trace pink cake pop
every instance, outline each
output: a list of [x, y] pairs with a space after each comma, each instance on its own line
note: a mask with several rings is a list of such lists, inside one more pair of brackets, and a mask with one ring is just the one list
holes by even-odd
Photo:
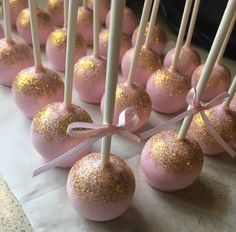
[[[138, 85], [144, 86], [145, 87], [147, 82], [149, 78], [157, 69], [161, 68], [162, 64], [161, 60], [158, 54], [151, 49], [149, 47], [151, 40], [152, 29], [156, 21], [156, 17], [160, 1], [161, 0], [155, 0], [151, 16], [149, 27], [144, 46], [142, 46], [139, 56], [137, 67], [136, 69], [134, 82]], [[122, 73], [125, 78], [128, 78], [129, 72], [135, 49], [131, 47], [124, 55], [122, 59], [121, 65], [121, 69]]]
[[[58, 29], [57, 29], [50, 34], [47, 40], [46, 45], [46, 54], [49, 61], [53, 69], [57, 70], [58, 71], [65, 71], [66, 50], [67, 35], [67, 31], [66, 18], [67, 13], [63, 15], [65, 15], [65, 23], [64, 28]], [[86, 43], [82, 36], [79, 34], [77, 34], [76, 40], [75, 61], [75, 62], [80, 58], [86, 55], [86, 47], [87, 49]], [[65, 0], [65, 5], [67, 5], [69, 1]], [[65, 10], [69, 9], [65, 6]]]
[[231, 103], [230, 104], [230, 108], [234, 111], [236, 112], [236, 93], [233, 98]]
[[[65, 85], [65, 89], [64, 102], [59, 102], [50, 104], [39, 110], [34, 117], [31, 128], [31, 135], [33, 144], [36, 149], [45, 160], [48, 161], [52, 160], [71, 149], [77, 145], [80, 144], [83, 139], [80, 138], [78, 139], [71, 137], [67, 134], [67, 129], [70, 123], [75, 122], [92, 122], [91, 118], [85, 110], [78, 106], [71, 103], [72, 95], [72, 83], [74, 62], [74, 58], [76, 35], [76, 22], [78, 6], [78, 1], [69, 1], [70, 6], [68, 32], [68, 38], [66, 60]], [[69, 167], [77, 160], [88, 153], [90, 151], [90, 147], [88, 147], [82, 151], [77, 153], [73, 158], [67, 160], [60, 165], [60, 167]]]
[[[187, 76], [191, 78], [191, 76], [193, 72], [201, 63], [201, 58], [198, 52], [191, 47], [191, 42], [195, 25], [197, 17], [199, 7], [200, 3], [200, 0], [196, 0], [194, 4], [191, 20], [188, 31], [187, 38], [185, 43], [181, 49], [179, 57], [177, 64], [177, 70]], [[173, 48], [167, 53], [164, 59], [164, 67], [170, 67], [174, 58], [175, 48]]]
[[[122, 32], [130, 36], [132, 35], [137, 25], [137, 21], [136, 16], [132, 9], [128, 7], [127, 6], [124, 10], [123, 27]], [[106, 27], [109, 28], [110, 20], [110, 12], [109, 12], [106, 17]]]
[[0, 24], [0, 38], [1, 40], [4, 36], [4, 32], [2, 26]]
[[[46, 44], [46, 41], [49, 35], [53, 30], [54, 28], [54, 24], [51, 17], [50, 18], [49, 14], [37, 8], [38, 27], [39, 33], [39, 41], [42, 46]], [[16, 24], [18, 33], [19, 33], [20, 37], [24, 39], [26, 43], [31, 44], [32, 44], [31, 30], [30, 25], [30, 13], [28, 8], [23, 10], [22, 10], [18, 16]]]
[[34, 0], [30, 0], [29, 4], [31, 8], [30, 12], [30, 16], [32, 25], [31, 26], [34, 52], [35, 66], [23, 70], [18, 73], [13, 83], [12, 87], [12, 91], [15, 102], [20, 109], [27, 118], [32, 118], [39, 109], [50, 103], [57, 101], [61, 101], [63, 98], [63, 94], [64, 84], [62, 80], [58, 74], [51, 70], [42, 66], [38, 33], [37, 21], [36, 10], [32, 4], [34, 4]]
[[63, 27], [64, 21], [64, 1], [62, 0], [48, 0], [47, 6], [48, 12], [50, 15], [53, 21], [56, 26]]
[[11, 20], [11, 24], [15, 26], [16, 24], [17, 18], [19, 14], [23, 9], [27, 8], [28, 4], [28, 1], [26, 0], [9, 0], [10, 14]]
[[[100, 11], [101, 12], [100, 15], [100, 19], [101, 23], [105, 23], [107, 14], [108, 14], [110, 8], [110, 4], [111, 0], [101, 0]], [[90, 10], [94, 10], [93, 9], [94, 0], [87, 0], [87, 5]]]
[[93, 41], [93, 13], [87, 6], [87, 1], [85, 0], [83, 0], [83, 6], [78, 8], [77, 25], [77, 32], [82, 35], [88, 45], [92, 45]]
[[23, 69], [32, 65], [33, 63], [33, 54], [31, 48], [25, 43], [21, 41], [16, 40], [12, 40], [11, 35], [11, 26], [9, 10], [9, 2], [4, 0], [3, 3], [4, 17], [5, 29], [5, 38], [0, 40], [0, 71], [1, 69], [0, 76], [0, 84], [5, 85], [10, 87], [18, 72]]
[[100, 22], [99, 20], [100, 0], [96, 0], [94, 4], [95, 9], [94, 10], [94, 30], [93, 34], [94, 38], [93, 46], [93, 55], [86, 56], [78, 60], [79, 61], [75, 64], [74, 73], [74, 85], [77, 92], [80, 98], [85, 101], [91, 103], [100, 103], [105, 90], [106, 63], [104, 59], [100, 57], [99, 50], [99, 36]]

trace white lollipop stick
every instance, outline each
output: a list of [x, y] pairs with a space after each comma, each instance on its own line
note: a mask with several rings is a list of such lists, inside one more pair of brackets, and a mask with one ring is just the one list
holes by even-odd
[[138, 61], [139, 54], [144, 40], [145, 34], [145, 30], [147, 25], [148, 19], [149, 16], [152, 3], [152, 0], [145, 0], [145, 1], [144, 5], [140, 22], [139, 29], [136, 42], [135, 43], [134, 52], [132, 61], [128, 76], [128, 81], [127, 81], [129, 85], [133, 83], [134, 76], [136, 69]]
[[188, 48], [191, 44], [192, 39], [195, 26], [198, 13], [200, 4], [200, 0], [195, 0], [194, 6], [192, 14], [190, 23], [187, 36], [186, 42], [185, 43], [187, 47], [188, 45]]
[[94, 0], [94, 8], [93, 13], [94, 11], [93, 22], [93, 54], [95, 57], [99, 57], [99, 40], [100, 24], [100, 7], [101, 1], [99, 0]]
[[64, 28], [67, 29], [68, 19], [68, 0], [64, 0]]
[[39, 39], [38, 26], [38, 21], [36, 11], [36, 1], [34, 0], [28, 0], [29, 7], [30, 13], [30, 17], [31, 31], [33, 47], [34, 57], [34, 61], [36, 70], [41, 68], [42, 66], [41, 54], [40, 47]]
[[[234, 0], [229, 0], [219, 27], [208, 56], [202, 73], [199, 81], [196, 88], [197, 92], [197, 96], [199, 100], [201, 97], [207, 84], [211, 72], [213, 68], [219, 52], [222, 45], [227, 32], [230, 24], [234, 16], [236, 8], [236, 1]], [[191, 124], [193, 116], [188, 116], [187, 118], [186, 116], [182, 125], [179, 133], [178, 138], [181, 139], [185, 138], [186, 135]]]
[[155, 0], [153, 5], [150, 21], [149, 23], [147, 35], [144, 46], [147, 47], [149, 47], [150, 41], [151, 41], [153, 28], [156, 22], [157, 14], [159, 8], [160, 2], [160, 0]]
[[65, 76], [65, 88], [64, 99], [64, 103], [68, 105], [71, 104], [72, 98], [73, 77], [74, 65], [75, 50], [76, 42], [76, 27], [77, 21], [78, 1], [76, 0], [70, 0], [69, 3], [69, 11], [68, 30], [68, 34], [66, 50], [66, 57]]
[[11, 26], [10, 15], [9, 0], [3, 0], [3, 8], [4, 18], [4, 22], [5, 26], [4, 31], [5, 38], [7, 42], [12, 42], [11, 33]]
[[[114, 111], [115, 97], [116, 87], [118, 76], [119, 57], [121, 40], [123, 16], [125, 4], [126, 0], [112, 0], [111, 7], [111, 16], [110, 33], [110, 37], [108, 47], [108, 53], [106, 77], [105, 98], [104, 112], [103, 121], [104, 124], [112, 124], [112, 122]], [[110, 152], [111, 142], [111, 135], [103, 138], [102, 142], [101, 153], [101, 161], [103, 166], [107, 166], [109, 163]]]
[[227, 33], [222, 46], [217, 58], [216, 63], [219, 64], [221, 63], [224, 53], [230, 38], [232, 31], [233, 30], [236, 18], [236, 12], [232, 21], [231, 20], [230, 26]]
[[187, 25], [193, 0], [186, 0], [185, 6], [181, 23], [177, 40], [175, 48], [175, 53], [173, 59], [173, 61], [171, 67], [172, 70], [175, 70], [176, 68], [179, 57], [179, 56], [181, 49], [185, 33]]
[[225, 104], [223, 104], [225, 108], [228, 108], [235, 94], [236, 90], [236, 77], [235, 75], [233, 82], [232, 82], [228, 92], [229, 93], [229, 97], [227, 99], [224, 103]]

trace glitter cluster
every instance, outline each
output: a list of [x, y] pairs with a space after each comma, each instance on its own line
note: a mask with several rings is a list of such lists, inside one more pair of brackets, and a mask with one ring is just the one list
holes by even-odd
[[30, 15], [28, 7], [27, 9], [22, 10], [19, 15], [17, 20], [18, 20], [19, 25], [21, 25], [23, 27], [29, 26], [30, 22]]
[[53, 96], [59, 89], [63, 89], [64, 88], [64, 84], [62, 80], [59, 75], [55, 72], [49, 69], [45, 68], [40, 72], [35, 72], [34, 66], [30, 68], [22, 70], [18, 75], [17, 75], [12, 87], [17, 93], [23, 96], [29, 96], [37, 98], [41, 96]]
[[93, 15], [91, 11], [87, 9], [86, 9], [83, 7], [79, 7], [78, 9], [77, 22], [82, 25], [82, 24], [85, 25], [83, 24], [91, 25], [93, 22]]
[[154, 73], [154, 81], [155, 85], [159, 88], [162, 88], [168, 91], [167, 94], [170, 94], [168, 95], [172, 96], [176, 94], [182, 94], [186, 93], [190, 90], [191, 86], [191, 79], [184, 75], [166, 68], [163, 68], [158, 70]]
[[58, 138], [65, 139], [70, 137], [68, 136], [66, 132], [68, 127], [70, 123], [75, 122], [92, 122], [92, 120], [87, 112], [80, 107], [76, 105], [72, 104], [68, 106], [63, 103], [53, 103], [49, 105], [40, 109], [35, 116], [32, 123], [32, 132], [42, 136], [51, 142], [59, 140], [58, 139]]
[[85, 203], [90, 204], [98, 202], [117, 202], [127, 198], [133, 195], [135, 188], [135, 180], [132, 171], [127, 164], [118, 157], [113, 155], [110, 156], [110, 163], [108, 167], [103, 167], [101, 163], [100, 153], [91, 153], [75, 163], [72, 168], [69, 174], [69, 179], [74, 190], [75, 197], [79, 199]]
[[18, 8], [19, 6], [25, 8], [27, 7], [27, 2], [29, 1], [25, 0], [9, 0], [9, 4], [11, 11], [13, 7], [14, 8]]
[[178, 176], [182, 175], [184, 173], [189, 173], [193, 171], [196, 166], [202, 166], [203, 162], [203, 155], [200, 146], [196, 143], [187, 139], [180, 140], [179, 141], [177, 137], [178, 135], [177, 131], [171, 130], [166, 130], [168, 131], [163, 131], [155, 135], [147, 142], [146, 146], [150, 147], [149, 151], [148, 156], [154, 163], [158, 169], [160, 168], [164, 170], [170, 174]]
[[48, 10], [51, 15], [55, 15], [54, 14], [56, 15], [60, 13], [61, 14], [65, 13], [63, 12], [64, 10], [64, 1], [62, 0], [48, 0]]

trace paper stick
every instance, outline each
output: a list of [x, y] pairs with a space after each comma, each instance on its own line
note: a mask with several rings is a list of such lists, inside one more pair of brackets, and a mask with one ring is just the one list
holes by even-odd
[[[105, 124], [112, 124], [112, 119], [113, 119], [115, 99], [116, 87], [118, 76], [119, 57], [122, 31], [123, 16], [125, 4], [126, 0], [112, 0], [111, 7], [111, 17], [110, 32], [110, 37], [108, 47], [108, 52], [107, 67], [106, 76], [105, 99], [103, 122]], [[107, 166], [109, 163], [110, 152], [111, 142], [111, 136], [107, 136], [102, 139], [101, 156], [101, 161], [103, 166]]]
[[5, 26], [4, 31], [4, 35], [7, 42], [12, 42], [11, 33], [11, 24], [10, 15], [9, 0], [3, 0], [3, 5], [4, 21]]
[[67, 44], [66, 49], [66, 57], [65, 76], [65, 84], [64, 103], [67, 104], [71, 104], [72, 98], [73, 77], [74, 65], [75, 50], [76, 42], [76, 29], [77, 21], [78, 1], [76, 0], [70, 0], [69, 3], [68, 32]]
[[189, 47], [191, 44], [193, 34], [195, 26], [198, 13], [200, 4], [200, 0], [195, 0], [194, 6], [192, 14], [190, 23], [188, 31], [187, 38], [185, 44]]
[[233, 82], [232, 82], [228, 92], [230, 96], [228, 98], [224, 103], [225, 104], [223, 104], [225, 108], [228, 108], [235, 94], [236, 90], [236, 77], [235, 75]]
[[150, 21], [148, 26], [148, 30], [144, 46], [148, 48], [152, 37], [152, 33], [154, 25], [155, 25], [158, 11], [160, 3], [160, 0], [155, 0], [153, 5]]
[[177, 40], [175, 48], [175, 53], [173, 59], [172, 64], [170, 68], [173, 70], [177, 69], [176, 68], [179, 57], [180, 52], [182, 47], [184, 37], [187, 25], [187, 24], [189, 17], [192, 4], [193, 1], [191, 0], [186, 0], [186, 1], [185, 5], [182, 19], [181, 23]]
[[100, 24], [100, 7], [101, 1], [99, 0], [94, 0], [94, 3], [93, 8], [94, 6], [93, 13], [94, 11], [93, 20], [93, 54], [95, 57], [99, 57], [99, 40]]
[[[222, 45], [232, 19], [233, 19], [236, 8], [236, 1], [234, 0], [229, 0], [222, 19], [219, 27], [208, 56], [202, 73], [199, 81], [196, 87], [197, 93], [198, 98], [201, 99], [201, 97], [207, 84], [211, 72], [213, 68], [219, 52]], [[189, 116], [185, 118], [180, 130], [178, 137], [179, 139], [183, 139], [186, 135], [191, 124], [193, 117], [194, 116]]]
[[148, 19], [149, 16], [152, 3], [152, 0], [145, 0], [141, 18], [138, 32], [137, 39], [135, 43], [134, 52], [132, 61], [128, 76], [128, 81], [127, 81], [129, 85], [133, 83], [134, 76], [136, 69], [138, 61], [139, 54], [144, 40], [145, 34], [145, 30], [147, 25]]
[[64, 0], [64, 28], [67, 29], [68, 19], [68, 3], [69, 5], [68, 0]]

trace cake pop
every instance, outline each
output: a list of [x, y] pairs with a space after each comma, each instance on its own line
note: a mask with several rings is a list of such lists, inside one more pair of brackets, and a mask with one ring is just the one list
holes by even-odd
[[39, 109], [50, 103], [58, 101], [62, 101], [63, 95], [64, 84], [62, 80], [58, 74], [51, 70], [47, 68], [42, 66], [38, 33], [37, 21], [36, 10], [34, 7], [34, 0], [29, 1], [30, 9], [31, 26], [33, 42], [35, 65], [34, 67], [30, 67], [20, 71], [17, 75], [13, 83], [12, 90], [13, 95], [15, 102], [20, 109], [28, 118], [32, 118]]
[[[137, 25], [137, 21], [136, 16], [132, 9], [128, 7], [127, 6], [124, 10], [123, 27], [122, 32], [130, 36], [132, 35]], [[109, 28], [110, 20], [110, 12], [109, 12], [106, 17], [106, 27]]]
[[4, 0], [3, 2], [4, 18], [5, 28], [4, 26], [5, 34], [5, 38], [0, 40], [0, 71], [1, 69], [0, 76], [0, 84], [5, 85], [10, 87], [18, 72], [23, 69], [32, 65], [33, 63], [33, 54], [31, 48], [25, 43], [21, 41], [11, 39], [11, 26], [9, 10], [9, 2]]
[[174, 113], [178, 112], [183, 109], [186, 105], [186, 97], [191, 87], [191, 83], [190, 78], [181, 73], [176, 70], [177, 63], [187, 23], [189, 17], [191, 4], [186, 2], [186, 5], [181, 23], [180, 29], [177, 40], [176, 44], [176, 48], [173, 62], [171, 68], [163, 68], [158, 70], [154, 73], [152, 75], [149, 79], [147, 83], [146, 89], [151, 99], [152, 103], [152, 108], [156, 111], [163, 113]]
[[[53, 30], [54, 28], [54, 24], [51, 17], [50, 18], [49, 14], [37, 8], [38, 27], [39, 33], [39, 41], [41, 46], [45, 45], [46, 43], [46, 41], [49, 35]], [[21, 38], [25, 40], [26, 43], [31, 44], [32, 44], [31, 30], [30, 23], [30, 13], [28, 8], [23, 10], [22, 10], [18, 16], [16, 24], [18, 33]]]
[[79, 61], [75, 64], [74, 73], [74, 85], [77, 92], [80, 98], [85, 101], [91, 103], [100, 103], [105, 90], [106, 63], [104, 59], [100, 57], [99, 50], [99, 33], [100, 25], [99, 16], [100, 4], [100, 0], [96, 0], [94, 4], [95, 9], [94, 10], [94, 30], [93, 34], [94, 38], [93, 46], [93, 55], [86, 56], [78, 60]]
[[64, 4], [63, 0], [48, 0], [47, 6], [48, 12], [50, 15], [55, 25], [59, 27], [63, 27], [64, 21]]
[[[101, 0], [100, 9], [100, 19], [101, 23], [105, 23], [107, 14], [108, 14], [110, 8], [110, 4], [111, 0]], [[94, 10], [93, 9], [94, 0], [87, 0], [87, 5], [90, 10]]]
[[[161, 68], [162, 64], [161, 60], [158, 54], [151, 49], [149, 47], [151, 40], [152, 29], [156, 21], [156, 17], [160, 1], [161, 0], [155, 0], [151, 16], [150, 24], [146, 38], [144, 46], [142, 46], [139, 56], [138, 62], [135, 74], [134, 82], [138, 85], [144, 86], [145, 87], [147, 82], [149, 78], [157, 69]], [[130, 68], [134, 53], [134, 48], [130, 48], [124, 55], [122, 59], [121, 65], [121, 69], [122, 73], [125, 78], [128, 78]]]
[[234, 111], [236, 112], [236, 93], [233, 97], [233, 98], [230, 104], [230, 108]]
[[[46, 54], [49, 61], [53, 69], [57, 70], [58, 71], [65, 71], [66, 50], [67, 34], [67, 13], [65, 13], [65, 23], [63, 28], [57, 29], [50, 34], [47, 40], [46, 45]], [[86, 43], [82, 36], [79, 34], [77, 34], [76, 39], [75, 61], [75, 62], [86, 54], [86, 47], [87, 49]], [[68, 8], [67, 6], [68, 2], [69, 1], [65, 0], [65, 10], [66, 12]]]
[[[182, 46], [177, 64], [177, 70], [187, 76], [191, 78], [191, 76], [193, 72], [201, 63], [201, 58], [199, 54], [196, 50], [191, 47], [191, 42], [195, 25], [197, 17], [199, 7], [200, 3], [200, 0], [196, 0], [194, 4], [194, 6], [190, 23], [189, 27], [186, 41], [184, 45]], [[175, 51], [175, 47], [167, 53], [164, 59], [164, 67], [170, 67], [172, 63]]]
[[77, 25], [77, 32], [82, 35], [88, 45], [92, 45], [93, 41], [93, 13], [87, 6], [87, 0], [83, 0], [83, 6], [78, 8]]
[[17, 18], [19, 14], [23, 9], [27, 8], [28, 4], [27, 5], [27, 0], [9, 0], [10, 14], [11, 20], [11, 24], [15, 26], [16, 24]]
[[0, 24], [0, 38], [1, 40], [4, 36], [4, 32], [2, 26]]
[[[52, 160], [71, 149], [77, 145], [80, 144], [83, 139], [80, 138], [78, 139], [71, 137], [67, 134], [67, 129], [70, 123], [78, 121], [83, 122], [92, 122], [91, 118], [85, 110], [78, 106], [71, 103], [72, 97], [72, 83], [74, 62], [76, 34], [76, 22], [78, 6], [78, 1], [70, 1], [68, 33], [68, 38], [66, 60], [65, 83], [65, 89], [64, 102], [59, 102], [50, 104], [39, 110], [34, 117], [31, 128], [31, 135], [33, 144], [36, 149], [45, 160], [48, 161]], [[62, 167], [69, 167], [76, 161], [80, 158], [85, 155], [90, 151], [90, 147], [88, 147], [82, 151], [77, 153], [73, 158], [67, 160], [59, 165]]]

